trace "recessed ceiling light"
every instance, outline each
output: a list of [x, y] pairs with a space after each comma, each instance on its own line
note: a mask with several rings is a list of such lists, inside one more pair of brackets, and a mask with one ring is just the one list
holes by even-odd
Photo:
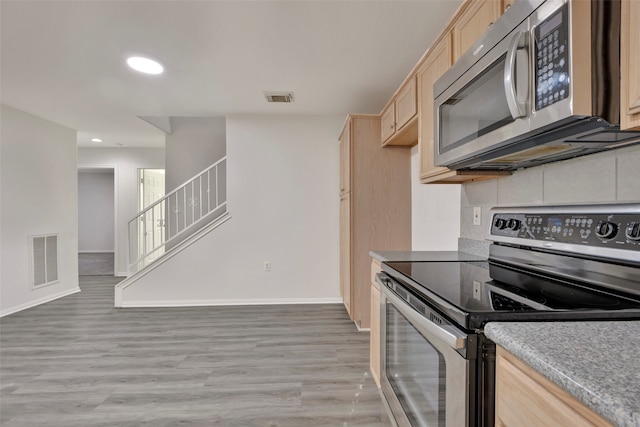
[[91, 141], [94, 142], [98, 143], [102, 142], [102, 139], [98, 138], [92, 138]]
[[162, 73], [164, 69], [161, 64], [153, 60], [147, 58], [141, 57], [129, 57], [127, 60], [127, 64], [132, 68], [140, 72], [148, 74], [152, 74], [156, 75]]

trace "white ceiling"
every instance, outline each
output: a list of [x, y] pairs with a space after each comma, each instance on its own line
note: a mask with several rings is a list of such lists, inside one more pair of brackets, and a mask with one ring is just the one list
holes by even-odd
[[[82, 146], [113, 146], [120, 144], [130, 147], [164, 146], [164, 134], [137, 116], [224, 116], [234, 114], [314, 114], [378, 113], [447, 22], [462, 0], [312, 1], [56, 1], [2, 0], [0, 4], [1, 26], [1, 101], [10, 106], [78, 130], [78, 143]], [[149, 56], [165, 64], [165, 73], [159, 76], [142, 75], [127, 68], [124, 59], [133, 54]], [[268, 104], [262, 91], [294, 91], [296, 101], [291, 104]], [[102, 137], [103, 143], [89, 143], [91, 137]]]

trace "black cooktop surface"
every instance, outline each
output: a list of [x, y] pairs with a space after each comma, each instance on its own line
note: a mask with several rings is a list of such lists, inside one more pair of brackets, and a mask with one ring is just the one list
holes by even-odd
[[463, 327], [469, 329], [477, 329], [489, 321], [575, 320], [621, 319], [640, 318], [640, 301], [603, 290], [585, 287], [579, 283], [572, 283], [561, 279], [519, 270], [495, 263], [466, 261], [468, 262], [387, 262], [383, 268], [389, 275], [399, 281], [413, 293]]

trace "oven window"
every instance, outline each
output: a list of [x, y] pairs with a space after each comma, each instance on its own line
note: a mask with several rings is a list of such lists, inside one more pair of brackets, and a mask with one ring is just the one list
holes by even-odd
[[504, 88], [504, 71], [506, 54], [486, 69], [470, 83], [447, 100], [440, 108], [440, 152], [444, 152], [490, 132], [514, 121], [509, 109]]
[[412, 426], [443, 426], [445, 422], [445, 401], [446, 367], [443, 355], [436, 350], [423, 335], [418, 332], [392, 304], [387, 304], [386, 363], [385, 369], [386, 375]]

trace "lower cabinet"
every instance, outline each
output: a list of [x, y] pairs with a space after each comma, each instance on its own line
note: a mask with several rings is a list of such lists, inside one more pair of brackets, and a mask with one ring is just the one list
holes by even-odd
[[371, 313], [370, 336], [370, 368], [372, 376], [378, 388], [380, 388], [380, 374], [381, 370], [380, 351], [380, 291], [379, 286], [375, 280], [376, 274], [381, 271], [381, 266], [378, 260], [373, 260], [371, 266], [371, 275], [372, 279], [371, 286]]
[[613, 427], [613, 425], [562, 389], [550, 381], [524, 362], [502, 348], [498, 346], [496, 362], [496, 427], [514, 427], [518, 426], [537, 427], [580, 427], [585, 426]]

